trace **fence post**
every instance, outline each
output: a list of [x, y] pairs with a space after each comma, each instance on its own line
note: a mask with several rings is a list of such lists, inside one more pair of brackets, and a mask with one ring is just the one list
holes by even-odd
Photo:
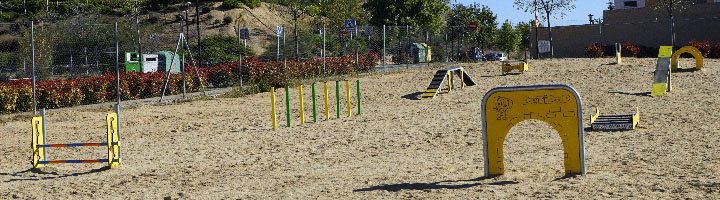
[[383, 57], [382, 59], [383, 65], [384, 68], [386, 64], [386, 25], [383, 25]]
[[239, 62], [238, 66], [240, 79], [240, 91], [242, 91], [243, 82], [242, 77], [242, 59], [243, 57], [241, 45], [240, 39], [241, 41], [240, 30], [240, 26], [239, 22], [237, 26], [238, 38], [238, 50]]
[[[323, 79], [325, 82], [326, 76], [326, 29], [325, 24], [323, 24], [323, 28], [322, 32], [323, 36], [323, 49], [322, 53], [323, 65]], [[326, 91], [326, 95], [327, 97], [327, 93]]]
[[[186, 88], [185, 69], [185, 48], [181, 46], [182, 61], [181, 62], [181, 70], [182, 78], [181, 76], [182, 82], [182, 90], [183, 96], [182, 94], [183, 101], [186, 97]], [[185, 39], [183, 31], [183, 23], [181, 20], [180, 24], [181, 36], [180, 40], [182, 41], [186, 40]]]
[[121, 101], [120, 90], [120, 75], [119, 56], [119, 43], [118, 28], [118, 24], [116, 20], [115, 25], [115, 34], [116, 46], [115, 50], [116, 50], [115, 54], [116, 60], [116, 86], [117, 104], [119, 105]]
[[405, 63], [406, 61], [406, 69], [409, 69], [409, 64], [412, 59], [411, 58], [410, 46], [409, 41], [410, 43], [409, 36], [409, 25], [406, 25], [406, 46], [405, 50], [407, 53], [405, 54], [409, 57], [407, 57]]
[[35, 54], [34, 35], [34, 21], [31, 21], [31, 39], [32, 59], [32, 82], [33, 102], [33, 107], [34, 115], [37, 115], [37, 111], [36, 88], [36, 78], [35, 67], [36, 69], [35, 60]]

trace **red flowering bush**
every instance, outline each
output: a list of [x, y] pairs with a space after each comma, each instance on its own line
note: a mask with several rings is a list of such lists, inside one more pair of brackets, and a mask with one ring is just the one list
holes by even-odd
[[716, 46], [713, 49], [711, 55], [714, 58], [720, 58], [720, 42], [718, 42]]
[[601, 47], [596, 45], [591, 45], [586, 48], [586, 56], [590, 58], [599, 58], [603, 56], [604, 52], [604, 48]]
[[707, 58], [710, 53], [711, 49], [710, 43], [708, 40], [702, 41], [704, 42], [699, 42], [695, 40], [691, 40], [690, 43], [690, 45], [696, 48], [700, 51], [703, 56]]
[[625, 57], [637, 57], [637, 56], [640, 52], [640, 48], [637, 46], [633, 45], [628, 41], [624, 41], [621, 45], [622, 55]]
[[[117, 81], [114, 73], [107, 73], [101, 76], [82, 79], [47, 80], [36, 81], [36, 89], [38, 108], [56, 108], [113, 101], [117, 99]], [[273, 86], [280, 87], [289, 79], [304, 78], [322, 75], [322, 59], [318, 59], [302, 61], [287, 61], [287, 69], [283, 62], [263, 62], [257, 57], [249, 57], [243, 61], [242, 78], [262, 82], [268, 82]], [[213, 87], [227, 87], [233, 85], [240, 77], [238, 62], [231, 62], [205, 68], [196, 68], [189, 65], [185, 67], [186, 92], [197, 92], [209, 84]], [[168, 73], [148, 73], [131, 72], [120, 74], [120, 94], [122, 100], [129, 100], [154, 97], [160, 96]], [[24, 79], [22, 80], [14, 80], [7, 83], [0, 83], [0, 113], [11, 113], [31, 111], [33, 102], [31, 80]], [[359, 65], [355, 67], [355, 57], [327, 58], [326, 63], [326, 73], [331, 74], [347, 74], [359, 71], [371, 71], [380, 58], [375, 52], [359, 56]], [[171, 73], [165, 95], [178, 94], [182, 92], [182, 75]]]

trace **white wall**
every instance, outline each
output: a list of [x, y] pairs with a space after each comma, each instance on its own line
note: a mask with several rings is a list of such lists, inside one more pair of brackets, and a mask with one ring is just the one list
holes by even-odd
[[[632, 9], [636, 7], [625, 7], [624, 4], [627, 1], [637, 1], [637, 8], [641, 8], [645, 7], [645, 0], [614, 0], [615, 9]], [[716, 0], [716, 1], [720, 1], [720, 0]]]

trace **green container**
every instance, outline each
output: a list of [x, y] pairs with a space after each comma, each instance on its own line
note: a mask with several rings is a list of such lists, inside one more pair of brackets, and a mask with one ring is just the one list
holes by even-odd
[[[165, 51], [161, 51], [156, 53], [158, 56], [158, 72], [171, 72], [172, 74], [176, 74], [180, 73], [180, 57], [176, 56], [174, 59], [172, 58], [173, 52]], [[172, 65], [172, 69], [170, 69], [171, 64]]]
[[132, 72], [130, 71], [139, 72], [143, 72], [143, 70], [140, 61], [141, 58], [139, 53], [137, 52], [125, 52], [125, 68], [126, 72]]
[[412, 53], [414, 63], [422, 63], [426, 62], [426, 50], [424, 46], [422, 44], [418, 43], [413, 43]]

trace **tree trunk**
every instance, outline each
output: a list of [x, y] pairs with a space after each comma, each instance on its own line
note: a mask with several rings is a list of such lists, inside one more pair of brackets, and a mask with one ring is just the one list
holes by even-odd
[[671, 18], [671, 44], [674, 51], [675, 45], [675, 35], [674, 28], [675, 22], [674, 17], [671, 13], [670, 20]]
[[554, 52], [552, 36], [552, 29], [550, 21], [550, 12], [546, 12], [547, 14], [547, 19], [549, 35], [549, 39], [550, 49], [551, 59], [555, 58], [554, 57]]

